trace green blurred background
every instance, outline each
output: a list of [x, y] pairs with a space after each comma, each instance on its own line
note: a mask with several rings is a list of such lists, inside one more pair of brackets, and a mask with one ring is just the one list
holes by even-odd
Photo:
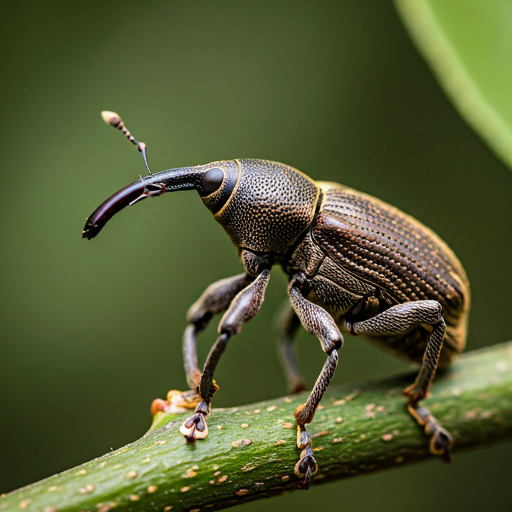
[[[100, 455], [140, 437], [150, 425], [149, 405], [154, 397], [164, 397], [168, 389], [186, 389], [180, 346], [187, 308], [212, 281], [241, 272], [233, 246], [194, 192], [175, 193], [122, 211], [93, 242], [80, 239], [85, 218], [107, 197], [145, 172], [141, 156], [125, 139], [100, 120], [102, 109], [118, 111], [136, 137], [147, 143], [152, 171], [238, 157], [271, 159], [291, 164], [317, 179], [338, 181], [374, 195], [410, 213], [435, 230], [456, 252], [470, 276], [473, 298], [468, 346], [470, 350], [510, 339], [512, 179], [509, 171], [459, 117], [410, 41], [391, 2], [349, 0], [306, 2], [276, 0], [252, 2], [23, 2], [2, 4], [1, 142], [2, 146], [1, 228], [2, 240], [0, 493], [9, 491]], [[245, 510], [311, 510], [321, 502], [322, 508], [436, 511], [500, 509], [510, 505], [512, 442], [456, 456], [451, 466], [434, 461], [241, 506]], [[274, 313], [286, 296], [284, 274], [276, 268], [261, 312], [230, 345], [215, 375], [221, 387], [213, 405], [232, 406], [286, 394], [286, 385], [275, 353]], [[387, 374], [407, 367], [359, 339], [347, 337], [333, 385]], [[298, 341], [299, 356], [309, 383], [313, 383], [325, 359], [317, 341], [302, 332]], [[215, 325], [200, 337], [200, 356], [204, 359], [215, 336]]]

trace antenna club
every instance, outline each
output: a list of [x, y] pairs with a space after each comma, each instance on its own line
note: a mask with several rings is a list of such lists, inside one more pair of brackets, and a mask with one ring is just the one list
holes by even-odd
[[121, 117], [116, 113], [111, 111], [103, 111], [102, 110], [101, 115], [104, 121], [108, 124], [114, 127], [117, 127], [122, 121]]

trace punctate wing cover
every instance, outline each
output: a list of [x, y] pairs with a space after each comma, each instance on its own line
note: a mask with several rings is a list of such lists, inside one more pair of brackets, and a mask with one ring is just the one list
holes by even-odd
[[396, 303], [420, 300], [437, 300], [442, 304], [447, 323], [455, 323], [469, 308], [469, 284], [463, 267], [450, 249], [436, 234], [407, 214], [373, 197], [334, 183], [318, 182], [324, 194], [322, 207], [313, 230], [313, 238], [330, 257], [345, 270], [379, 288]]

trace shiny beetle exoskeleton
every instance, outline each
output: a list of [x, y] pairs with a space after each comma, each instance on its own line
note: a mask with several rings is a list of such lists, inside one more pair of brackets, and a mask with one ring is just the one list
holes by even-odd
[[[464, 269], [452, 251], [435, 233], [405, 213], [373, 197], [336, 183], [314, 181], [300, 171], [280, 163], [254, 159], [235, 159], [151, 174], [124, 188], [102, 204], [88, 219], [82, 237], [93, 239], [113, 215], [126, 206], [145, 198], [176, 190], [195, 189], [236, 246], [245, 273], [213, 283], [189, 310], [184, 338], [184, 361], [188, 384], [200, 397], [194, 413], [180, 428], [189, 443], [208, 435], [207, 421], [212, 397], [217, 388], [213, 378], [216, 366], [229, 341], [261, 308], [272, 265], [280, 264], [289, 278], [288, 290], [290, 305], [282, 317], [280, 343], [286, 373], [293, 393], [306, 388], [294, 357], [292, 338], [299, 324], [318, 338], [328, 358], [307, 401], [295, 411], [298, 448], [302, 451], [294, 470], [305, 489], [318, 469], [306, 425], [310, 423], [337, 366], [339, 350], [343, 343], [342, 330], [352, 335], [362, 334], [378, 345], [421, 366], [415, 382], [404, 390], [410, 413], [430, 436], [430, 451], [449, 462], [452, 437], [420, 402], [427, 394], [438, 365], [448, 365], [465, 345], [470, 296], [469, 285]], [[201, 372], [197, 363], [196, 338], [215, 314], [222, 312], [218, 337]], [[146, 156], [144, 143], [136, 143], [118, 117], [111, 113], [106, 121], [124, 131]]]

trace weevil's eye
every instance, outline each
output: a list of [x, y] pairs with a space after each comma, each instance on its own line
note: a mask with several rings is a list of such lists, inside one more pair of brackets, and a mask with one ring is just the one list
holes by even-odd
[[207, 196], [214, 192], [220, 188], [224, 179], [224, 172], [218, 168], [214, 168], [207, 171], [202, 177], [201, 184], [203, 191], [202, 195]]
[[[229, 200], [238, 180], [239, 170], [236, 162], [216, 162], [211, 164], [211, 168], [205, 171], [201, 178], [201, 181], [198, 187], [198, 192], [203, 202], [212, 213], [216, 214], [226, 205]], [[213, 167], [217, 164], [222, 167]]]

